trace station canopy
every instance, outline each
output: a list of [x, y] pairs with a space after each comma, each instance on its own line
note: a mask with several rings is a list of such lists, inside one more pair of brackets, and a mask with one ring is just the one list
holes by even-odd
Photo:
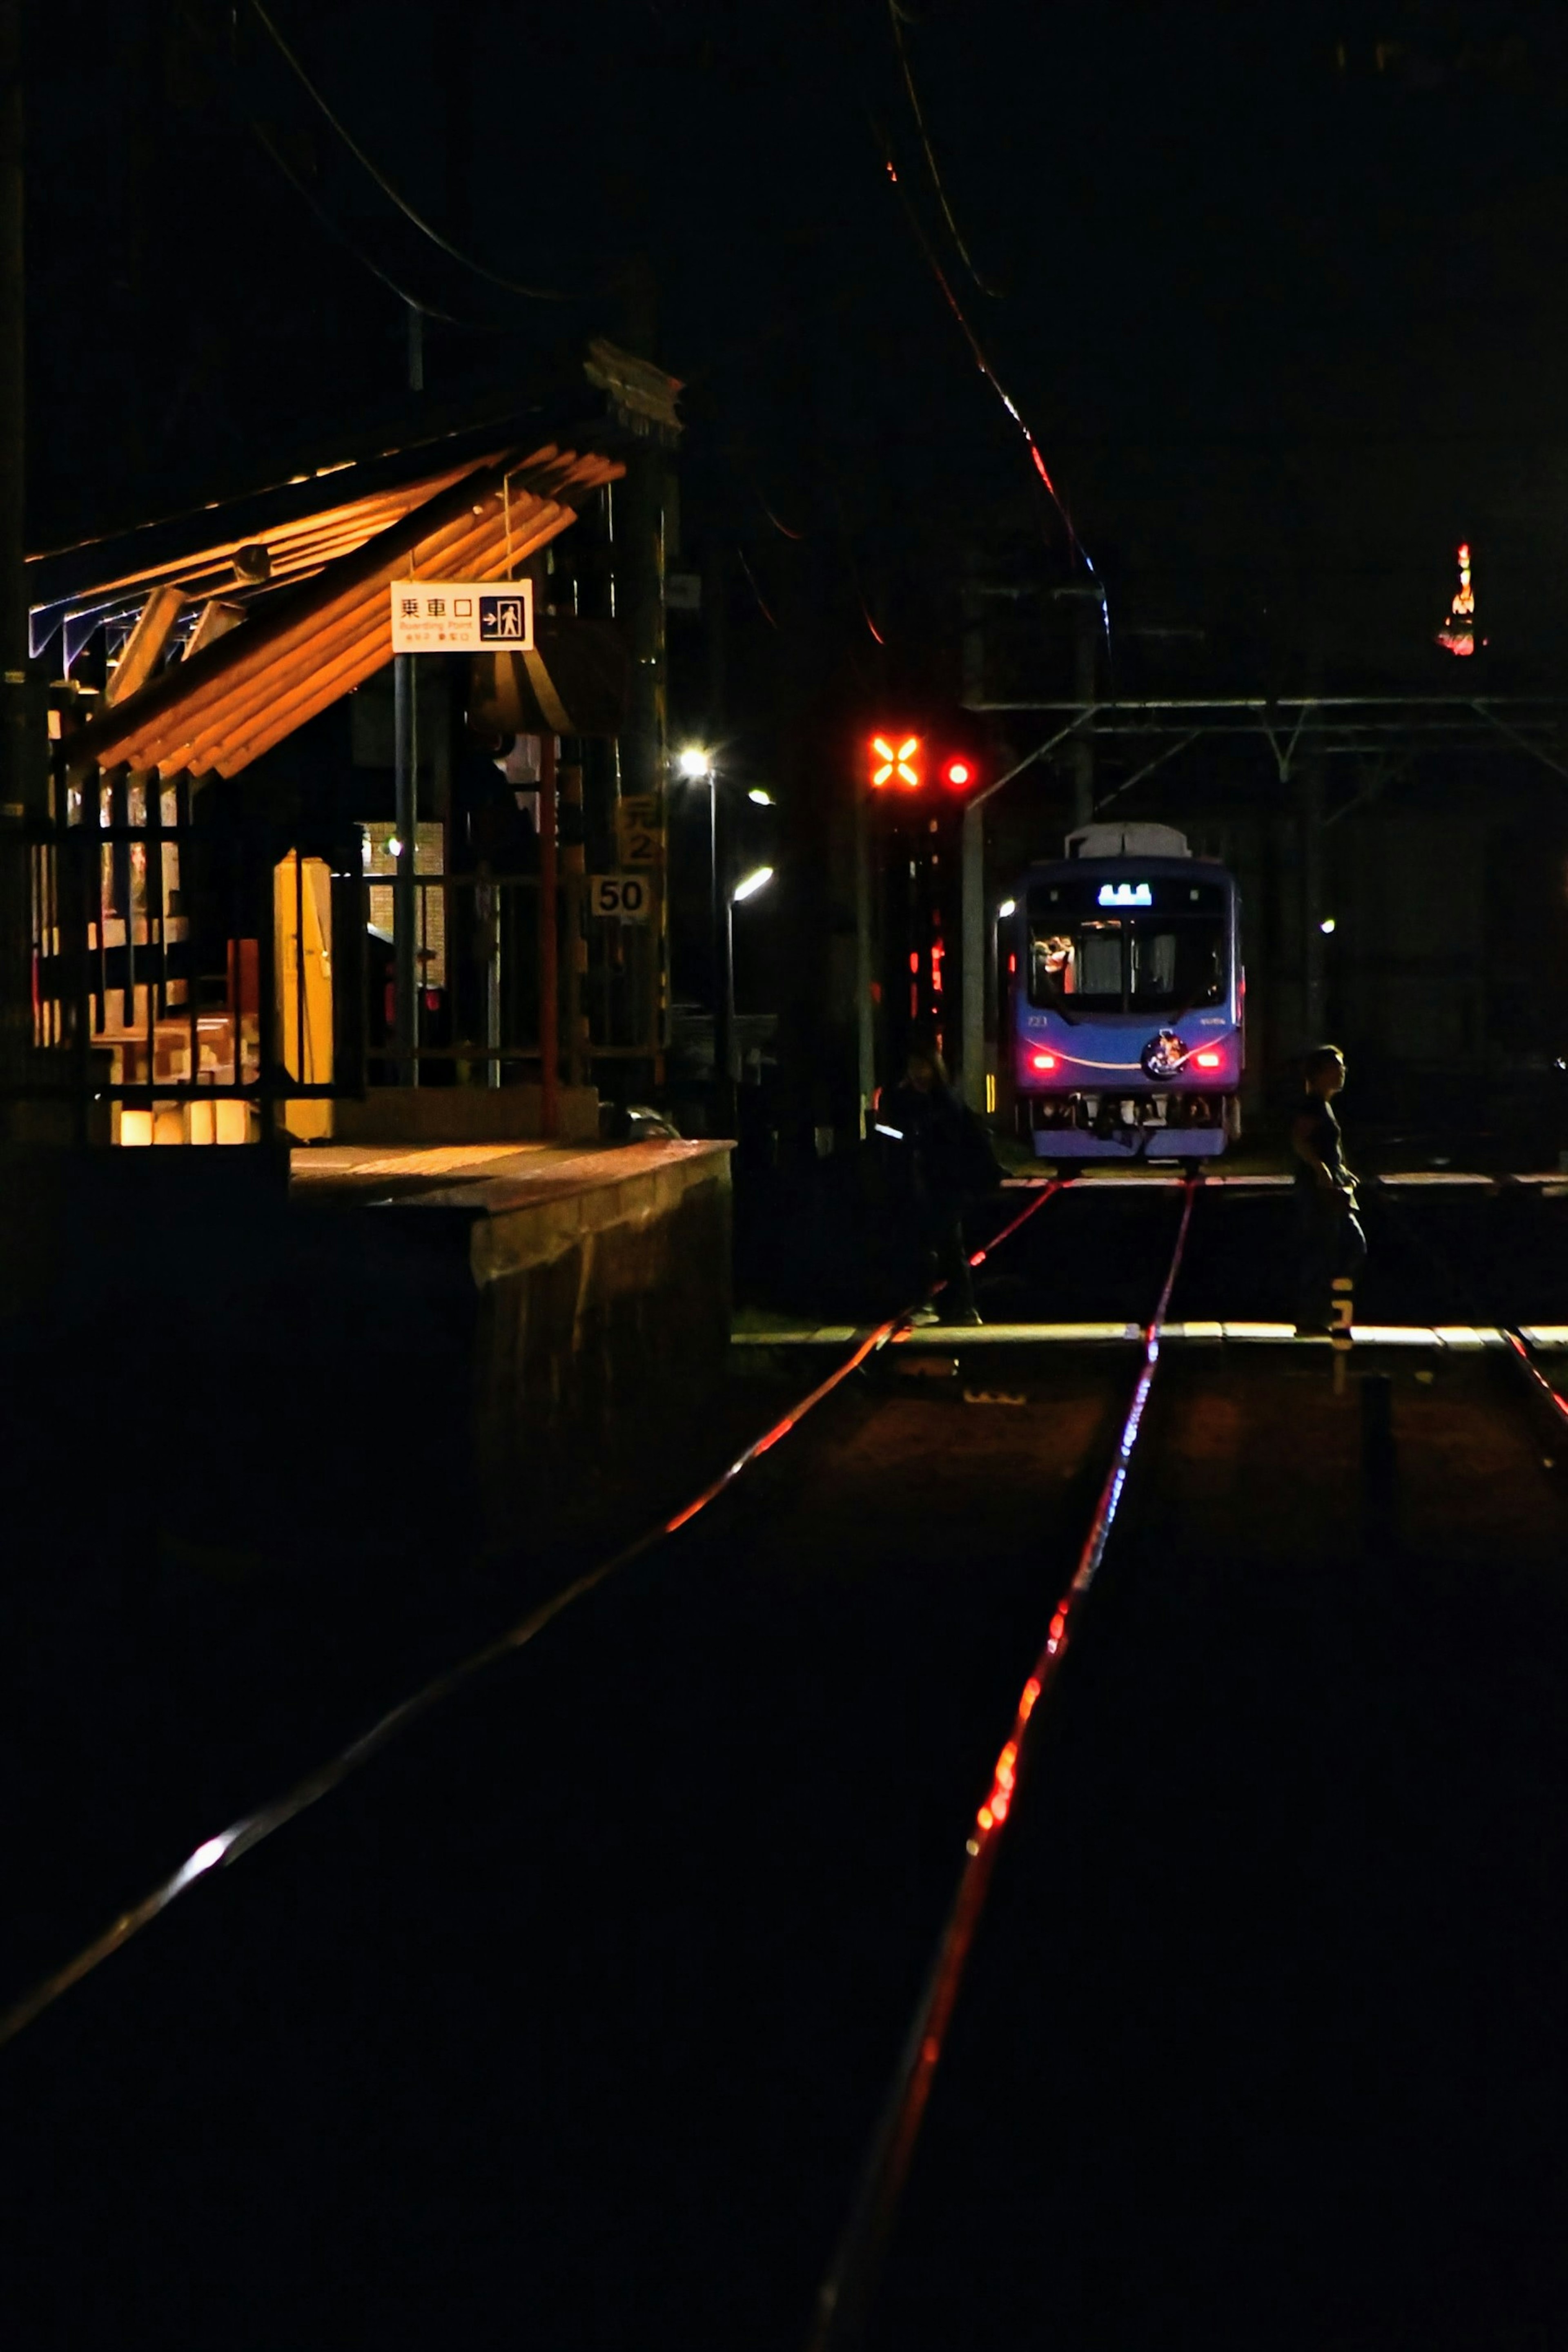
[[397, 579], [504, 579], [573, 524], [581, 501], [626, 470], [616, 457], [545, 445], [497, 448], [399, 480], [373, 478], [354, 497], [331, 497], [321, 476], [299, 478], [258, 512], [212, 510], [212, 520], [239, 527], [200, 545], [189, 521], [34, 560], [28, 566], [34, 656], [60, 635], [66, 668], [98, 626], [126, 635], [119, 670], [111, 671], [102, 709], [69, 738], [69, 766], [78, 772], [125, 765], [137, 772], [233, 776], [392, 659], [389, 585]]

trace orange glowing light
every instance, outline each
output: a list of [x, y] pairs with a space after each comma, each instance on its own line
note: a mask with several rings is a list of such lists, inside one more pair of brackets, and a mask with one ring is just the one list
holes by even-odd
[[889, 735], [879, 734], [871, 740], [872, 764], [869, 780], [873, 789], [883, 789], [892, 782], [905, 790], [917, 790], [921, 782], [917, 762], [921, 739], [912, 734], [902, 737], [896, 744]]
[[989, 1831], [994, 1824], [994, 1816], [990, 1804], [982, 1805], [977, 1815], [977, 1824], [984, 1831]]
[[1436, 642], [1457, 657], [1473, 656], [1476, 647], [1474, 625], [1476, 606], [1472, 572], [1471, 551], [1468, 542], [1458, 547], [1458, 586], [1451, 601], [1449, 616], [1444, 626], [1437, 634]]

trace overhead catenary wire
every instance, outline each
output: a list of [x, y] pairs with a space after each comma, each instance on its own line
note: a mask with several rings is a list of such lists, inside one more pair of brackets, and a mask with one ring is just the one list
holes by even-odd
[[[573, 298], [563, 291], [539, 288], [512, 278], [481, 262], [457, 246], [416, 210], [373, 161], [334, 111], [285, 38], [261, 0], [249, 0], [250, 8], [277, 50], [342, 143], [385, 197], [433, 244], [468, 271], [507, 291], [527, 299], [556, 303], [570, 301]], [[442, 316], [420, 304], [426, 315]]]
[[468, 320], [414, 294], [361, 247], [293, 169], [260, 124], [253, 121], [249, 126], [262, 150], [329, 233], [373, 276], [411, 310], [442, 323], [476, 332], [507, 332], [515, 331], [500, 323]]
[[1002, 289], [989, 282], [980, 272], [961, 233], [940, 171], [920, 100], [903, 31], [903, 16], [897, 0], [889, 0], [889, 13], [907, 96], [924, 153], [929, 173], [952, 241], [978, 290], [993, 299], [1002, 299]]
[[742, 548], [737, 541], [735, 548], [736, 555], [760, 611], [772, 627], [777, 630], [780, 625], [763, 596]]
[[780, 535], [790, 541], [799, 542], [806, 539], [809, 534], [804, 530], [793, 529], [781, 520], [762, 493], [761, 488], [756, 488], [755, 495], [765, 517]]
[[975, 364], [1024, 440], [1033, 467], [1063, 522], [1070, 547], [1100, 590], [1108, 644], [1110, 636], [1109, 604], [1093, 562], [1079, 535], [1068, 509], [1047, 467], [1037, 441], [1026, 418], [1002, 382], [951, 283], [900, 180], [890, 143], [874, 116], [871, 121], [888, 181], [895, 191], [908, 224], [969, 347]]

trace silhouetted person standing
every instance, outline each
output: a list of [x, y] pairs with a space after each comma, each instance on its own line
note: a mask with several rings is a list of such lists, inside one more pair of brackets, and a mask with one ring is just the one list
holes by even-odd
[[1354, 1178], [1344, 1161], [1340, 1125], [1332, 1105], [1346, 1082], [1346, 1061], [1337, 1046], [1323, 1045], [1309, 1055], [1304, 1068], [1305, 1094], [1289, 1132], [1298, 1223], [1297, 1336], [1310, 1336], [1329, 1331], [1333, 1278], [1357, 1275], [1367, 1255], [1366, 1239], [1358, 1216]]
[[962, 1222], [966, 1196], [984, 1192], [1000, 1181], [1001, 1171], [980, 1122], [950, 1087], [942, 1055], [932, 1048], [915, 1046], [907, 1055], [905, 1079], [883, 1097], [877, 1112], [877, 1129], [894, 1146], [893, 1167], [921, 1265], [925, 1300], [916, 1318], [926, 1322], [939, 1319], [930, 1297], [939, 1276], [947, 1285], [941, 1317], [954, 1323], [980, 1324]]

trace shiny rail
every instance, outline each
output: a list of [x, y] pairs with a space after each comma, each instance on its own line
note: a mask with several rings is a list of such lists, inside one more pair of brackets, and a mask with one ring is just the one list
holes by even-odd
[[1160, 1358], [1163, 1330], [1185, 1247], [1199, 1178], [1186, 1178], [1178, 1229], [1158, 1301], [1143, 1332], [1142, 1360], [1114, 1453], [1072, 1576], [1051, 1617], [1047, 1639], [1020, 1696], [1010, 1732], [970, 1832], [955, 1895], [898, 2063], [890, 2091], [868, 2152], [851, 2212], [818, 2294], [808, 2352], [848, 2352], [860, 2339], [989, 1888], [1000, 1839], [1016, 1797], [1040, 1706], [1050, 1696], [1069, 1646], [1073, 1616], [1093, 1587], [1115, 1522]]
[[[862, 1338], [844, 1360], [747, 1446], [689, 1502], [569, 1584], [499, 1636], [434, 1678], [381, 1717], [365, 1732], [285, 1792], [200, 1843], [174, 1870], [62, 1966], [0, 2014], [0, 2049], [9, 2043], [70, 1990], [151, 1925], [192, 1887], [230, 1865], [328, 1795], [412, 1726], [503, 1660], [523, 1650], [573, 1606], [692, 1522], [875, 1354], [909, 1328], [912, 1307], [884, 1321]], [[1056, 1181], [1039, 1190], [1025, 1210], [970, 1259], [977, 1266], [1034, 1216], [1064, 1184]]]

